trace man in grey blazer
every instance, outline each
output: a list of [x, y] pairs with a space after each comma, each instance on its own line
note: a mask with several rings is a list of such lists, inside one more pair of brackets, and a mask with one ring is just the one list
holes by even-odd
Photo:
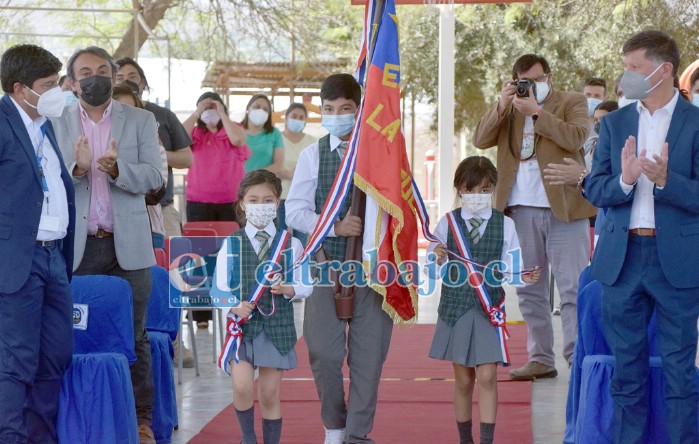
[[150, 267], [155, 264], [150, 228], [144, 197], [149, 190], [159, 188], [162, 183], [155, 117], [150, 112], [123, 105], [110, 99], [117, 68], [111, 56], [103, 48], [89, 47], [75, 52], [67, 63], [67, 76], [73, 80], [73, 88], [80, 100], [66, 108], [60, 117], [53, 119], [56, 134], [66, 164], [75, 185], [76, 216], [74, 266], [74, 275], [103, 274], [118, 276], [130, 282], [133, 297], [135, 345], [137, 360], [131, 367], [131, 371], [141, 443], [155, 443], [150, 427], [153, 403], [153, 391], [150, 344], [145, 331], [146, 308], [151, 289]]

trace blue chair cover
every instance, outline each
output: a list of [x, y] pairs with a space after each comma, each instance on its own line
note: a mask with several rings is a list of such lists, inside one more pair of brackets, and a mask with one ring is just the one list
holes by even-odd
[[94, 443], [107, 444], [138, 443], [138, 427], [128, 361], [124, 355], [117, 353], [97, 353], [93, 354], [77, 354], [73, 356], [72, 365], [66, 373], [62, 382], [57, 423], [58, 440], [62, 443]]
[[180, 291], [173, 286], [169, 278], [168, 271], [160, 266], [152, 266], [151, 271], [153, 284], [150, 298], [148, 303], [147, 310], [146, 329], [149, 331], [154, 331], [166, 333], [170, 336], [171, 340], [175, 341], [180, 327], [181, 309], [170, 307], [170, 297], [179, 297]]
[[[582, 368], [581, 401], [575, 428], [575, 444], [601, 444], [612, 443], [613, 437], [614, 408], [610, 389], [615, 361], [612, 355], [590, 355], [584, 358]], [[664, 398], [664, 386], [662, 374], [662, 364], [659, 356], [650, 357], [649, 411], [651, 412], [645, 442], [649, 444], [667, 442], [667, 422], [665, 417]], [[699, 387], [699, 369], [696, 373], [697, 386]]]
[[135, 341], [133, 331], [133, 306], [130, 287], [128, 282], [118, 277], [100, 275], [74, 276], [71, 285], [71, 291], [74, 304], [88, 304], [88, 318], [86, 330], [74, 329], [74, 354], [101, 353], [119, 353], [125, 356], [131, 365], [136, 359], [134, 348]]
[[151, 268], [153, 285], [148, 305], [146, 325], [148, 336], [151, 342], [152, 362], [152, 372], [154, 384], [154, 404], [151, 428], [158, 443], [170, 443], [173, 431], [178, 422], [175, 381], [174, 380], [174, 352], [172, 344], [176, 337], [180, 326], [181, 312], [180, 308], [170, 308], [170, 297], [178, 297], [180, 292], [171, 284], [167, 270], [157, 265]]
[[129, 364], [135, 362], [133, 323], [133, 307], [130, 287], [127, 281], [117, 277], [96, 275], [73, 277], [71, 288], [74, 304], [87, 304], [87, 329], [74, 329], [74, 353], [72, 365], [64, 377], [59, 401], [58, 424], [59, 442], [104, 443], [138, 443], [138, 429]]

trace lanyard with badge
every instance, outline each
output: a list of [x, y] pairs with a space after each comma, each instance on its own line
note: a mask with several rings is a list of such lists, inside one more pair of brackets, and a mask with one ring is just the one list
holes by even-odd
[[[40, 219], [39, 230], [50, 231], [59, 231], [59, 220], [58, 216], [49, 215], [49, 199], [50, 195], [47, 183], [44, 164], [48, 167], [48, 161], [44, 156], [44, 150], [47, 142], [45, 125], [40, 126], [42, 138], [38, 145], [36, 153], [37, 166], [40, 174], [41, 184], [45, 200], [45, 204], [46, 210], [45, 215], [43, 211]], [[53, 149], [50, 145], [47, 149]]]

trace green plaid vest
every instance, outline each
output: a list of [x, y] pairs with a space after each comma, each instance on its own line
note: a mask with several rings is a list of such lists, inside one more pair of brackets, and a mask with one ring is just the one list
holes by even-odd
[[[331, 151], [329, 140], [330, 136], [326, 135], [318, 141], [319, 147], [319, 160], [318, 181], [315, 196], [315, 200], [316, 214], [320, 214], [326, 199], [330, 191], [341, 162], [341, 158], [336, 151]], [[327, 236], [323, 243], [324, 249], [330, 260], [335, 260], [344, 261], [347, 237], [331, 237]], [[351, 204], [352, 187], [351, 186], [349, 192], [342, 207], [339, 215], [340, 219], [344, 218]]]
[[[473, 260], [483, 265], [487, 264], [492, 261], [498, 261], [502, 259], [504, 217], [503, 213], [494, 209], [483, 234], [478, 243], [474, 246], [465, 222], [461, 216], [460, 209], [454, 211], [457, 220], [465, 235]], [[451, 327], [464, 313], [475, 305], [480, 305], [476, 291], [467, 280], [461, 277], [461, 281], [466, 281], [462, 286], [455, 287], [442, 284], [440, 301], [438, 309], [438, 316]], [[501, 286], [493, 287], [486, 284], [486, 288], [494, 305], [499, 305], [504, 296], [504, 290]], [[447, 248], [452, 251], [458, 252], [458, 246], [450, 228], [448, 233]], [[456, 282], [458, 278], [458, 272], [455, 267], [450, 267], [450, 282]], [[501, 279], [502, 275], [496, 274], [497, 279]]]
[[[268, 287], [259, 300], [258, 305], [266, 313], [270, 313], [272, 309], [272, 297], [275, 297], [276, 312], [271, 316], [264, 316], [257, 312], [243, 324], [243, 338], [254, 338], [263, 330], [281, 354], [285, 355], [292, 350], [297, 340], [294, 322], [293, 304], [282, 296], [273, 296]], [[240, 298], [246, 301], [256, 283], [257, 266], [261, 263], [243, 227], [230, 236], [239, 237], [241, 241], [240, 262], [240, 276], [231, 276], [229, 286], [236, 289], [238, 278], [240, 282]], [[282, 259], [282, 267], [284, 270], [286, 265]], [[291, 248], [290, 241], [285, 248]], [[274, 240], [278, 238], [278, 233]]]

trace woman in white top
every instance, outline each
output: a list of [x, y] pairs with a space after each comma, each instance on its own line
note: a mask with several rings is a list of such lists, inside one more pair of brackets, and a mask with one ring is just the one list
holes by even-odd
[[[317, 138], [304, 132], [308, 115], [308, 111], [305, 105], [295, 102], [290, 104], [285, 113], [285, 128], [282, 134], [284, 144], [285, 156], [285, 167], [293, 176], [301, 151], [311, 144], [317, 141]], [[280, 228], [286, 228], [284, 202], [286, 198], [291, 184], [291, 180], [282, 180], [282, 202], [279, 212], [279, 224]], [[300, 239], [304, 245], [307, 237], [304, 233], [294, 231], [294, 236]]]

